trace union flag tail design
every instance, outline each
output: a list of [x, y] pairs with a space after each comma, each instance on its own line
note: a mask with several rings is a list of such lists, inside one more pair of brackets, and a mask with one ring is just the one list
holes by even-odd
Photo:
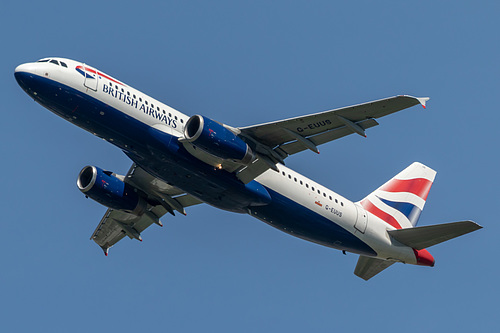
[[429, 192], [435, 178], [436, 172], [430, 168], [418, 162], [415, 162], [409, 166], [383, 185], [359, 202], [365, 210], [389, 224], [398, 229], [415, 227], [423, 209]]

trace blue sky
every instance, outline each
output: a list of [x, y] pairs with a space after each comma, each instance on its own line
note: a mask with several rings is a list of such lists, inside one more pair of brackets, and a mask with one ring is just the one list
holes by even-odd
[[[2, 45], [0, 72], [3, 118], [0, 124], [3, 190], [0, 197], [3, 206], [0, 284], [2, 327], [8, 332], [84, 332], [93, 331], [148, 332], [241, 332], [368, 331], [486, 331], [497, 327], [498, 294], [498, 165], [498, 98], [499, 87], [498, 2], [453, 2], [353, 1], [340, 4], [330, 1], [198, 1], [84, 2], [50, 1], [31, 3], [6, 1], [0, 14]], [[367, 283], [353, 275], [357, 257], [290, 237], [248, 216], [223, 212], [205, 205], [189, 208], [187, 216], [165, 217], [163, 229], [153, 226], [143, 234], [144, 243], [125, 239], [112, 249], [108, 258], [89, 238], [106, 209], [85, 198], [76, 188], [76, 177], [83, 166], [91, 164], [124, 174], [131, 164], [118, 149], [61, 119], [35, 103], [17, 86], [12, 73], [17, 65], [49, 56], [61, 56], [86, 62], [189, 115], [201, 114], [234, 126], [245, 126], [349, 105], [401, 94], [431, 97], [426, 110], [415, 107], [380, 120], [380, 126], [369, 130], [367, 139], [354, 135], [320, 147], [320, 156], [307, 151], [287, 159], [287, 165], [352, 200], [360, 199], [411, 163], [418, 160], [439, 172], [420, 220], [421, 225], [472, 219], [484, 226], [483, 230], [429, 249], [436, 259], [435, 268], [395, 265]]]

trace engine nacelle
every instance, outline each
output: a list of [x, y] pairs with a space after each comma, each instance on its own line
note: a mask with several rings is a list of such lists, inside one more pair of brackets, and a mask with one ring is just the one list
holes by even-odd
[[81, 171], [77, 180], [77, 185], [81, 192], [92, 199], [109, 208], [125, 211], [139, 216], [144, 210], [146, 206], [146, 202], [137, 192], [135, 188], [119, 179], [110, 172], [106, 171], [94, 166], [86, 166]]
[[232, 160], [247, 166], [254, 158], [254, 155], [251, 149], [246, 142], [245, 142], [234, 133], [223, 125], [206, 117], [199, 115], [194, 115], [187, 122], [184, 131], [184, 140], [205, 151], [219, 158]]

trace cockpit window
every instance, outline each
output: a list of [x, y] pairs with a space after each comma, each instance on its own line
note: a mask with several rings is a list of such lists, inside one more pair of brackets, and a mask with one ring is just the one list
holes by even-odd
[[64, 68], [68, 68], [67, 64], [64, 62], [62, 61], [58, 62], [60, 61], [53, 59], [48, 58], [44, 59], [41, 59], [36, 62], [39, 63], [49, 62], [56, 65], [66, 67]]

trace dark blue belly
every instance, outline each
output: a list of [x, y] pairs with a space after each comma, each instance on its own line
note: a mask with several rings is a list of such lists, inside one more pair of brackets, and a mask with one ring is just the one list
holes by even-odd
[[268, 188], [272, 201], [269, 205], [250, 208], [251, 215], [276, 228], [291, 235], [329, 247], [369, 256], [373, 256], [377, 253], [370, 247], [354, 235], [332, 221], [280, 194]]

